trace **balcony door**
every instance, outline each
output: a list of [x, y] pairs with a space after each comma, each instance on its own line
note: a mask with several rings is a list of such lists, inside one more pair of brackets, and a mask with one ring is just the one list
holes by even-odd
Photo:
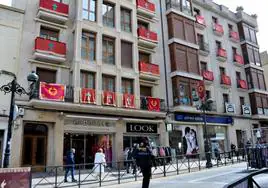
[[[46, 125], [36, 124], [26, 124], [24, 128], [23, 147], [23, 154], [22, 165], [25, 166], [45, 166], [46, 164], [47, 143], [47, 136], [48, 130]], [[40, 171], [45, 170], [43, 169], [45, 168], [41, 167], [40, 168], [36, 168], [33, 170]]]

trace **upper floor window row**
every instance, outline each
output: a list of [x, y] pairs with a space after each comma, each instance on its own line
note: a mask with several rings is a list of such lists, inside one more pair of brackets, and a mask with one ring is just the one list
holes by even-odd
[[166, 0], [166, 8], [167, 10], [172, 8], [184, 13], [192, 16], [192, 4], [190, 0]]
[[255, 29], [247, 25], [243, 25], [244, 35], [243, 37], [242, 35], [242, 39], [249, 41], [253, 43], [257, 44], [257, 40], [256, 33]]

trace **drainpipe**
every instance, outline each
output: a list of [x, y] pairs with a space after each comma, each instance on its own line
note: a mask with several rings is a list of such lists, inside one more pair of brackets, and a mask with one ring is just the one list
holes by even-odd
[[169, 95], [167, 76], [167, 67], [166, 62], [167, 62], [166, 60], [165, 45], [164, 35], [165, 31], [164, 33], [163, 17], [162, 11], [163, 11], [162, 7], [161, 0], [159, 0], [160, 8], [160, 13], [161, 23], [162, 39], [162, 47], [164, 59], [164, 63], [165, 77], [166, 94], [167, 106], [167, 114], [168, 114], [170, 110], [169, 107]]

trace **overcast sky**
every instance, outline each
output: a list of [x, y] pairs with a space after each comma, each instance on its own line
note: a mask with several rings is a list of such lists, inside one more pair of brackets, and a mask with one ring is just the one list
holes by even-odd
[[[268, 6], [268, 0], [214, 0], [214, 2], [227, 6], [230, 10], [235, 11], [237, 6], [243, 6], [245, 12], [249, 13], [250, 14], [257, 14], [258, 16], [259, 31], [257, 35], [259, 44], [260, 46], [260, 51], [268, 50], [268, 42], [267, 38], [268, 34], [268, 25], [267, 21], [268, 17], [268, 10], [267, 12]], [[10, 5], [12, 0], [0, 0], [0, 4], [5, 4]]]

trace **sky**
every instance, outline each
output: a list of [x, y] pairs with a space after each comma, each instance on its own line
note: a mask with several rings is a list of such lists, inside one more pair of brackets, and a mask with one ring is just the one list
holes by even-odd
[[[257, 34], [258, 40], [258, 42], [260, 46], [260, 51], [263, 51], [268, 50], [268, 42], [267, 38], [268, 38], [265, 33], [267, 33], [268, 35], [268, 23], [267, 25], [268, 13], [267, 9], [268, 7], [268, 0], [212, 0], [215, 2], [219, 4], [225, 5], [227, 7], [231, 10], [234, 11], [236, 10], [237, 6], [243, 6], [245, 12], [251, 15], [252, 14], [256, 14], [258, 15], [258, 19], [259, 31]], [[12, 5], [11, 4], [11, 0], [0, 0], [0, 4]]]

